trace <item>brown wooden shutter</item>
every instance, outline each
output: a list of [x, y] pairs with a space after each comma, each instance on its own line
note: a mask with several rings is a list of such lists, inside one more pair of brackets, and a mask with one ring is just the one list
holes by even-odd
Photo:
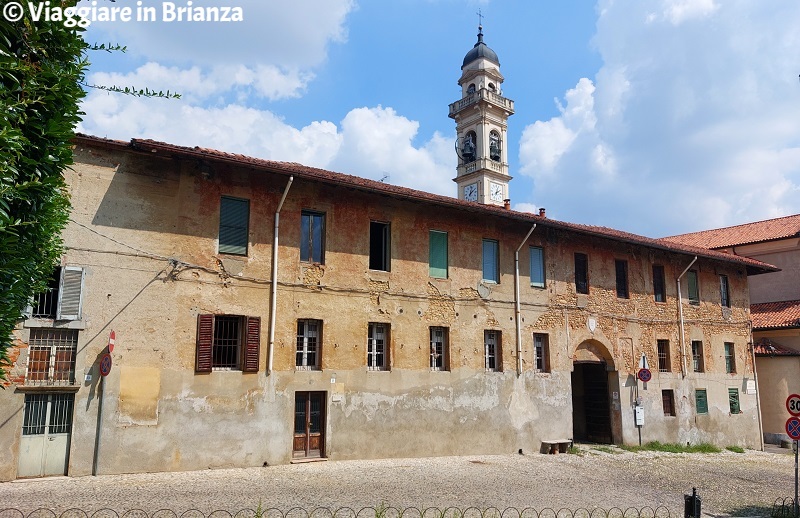
[[214, 316], [209, 314], [200, 314], [198, 318], [197, 343], [196, 350], [196, 363], [195, 372], [212, 372], [212, 366], [213, 332]]
[[243, 368], [243, 372], [258, 372], [259, 368], [260, 336], [260, 317], [246, 317], [246, 335]]

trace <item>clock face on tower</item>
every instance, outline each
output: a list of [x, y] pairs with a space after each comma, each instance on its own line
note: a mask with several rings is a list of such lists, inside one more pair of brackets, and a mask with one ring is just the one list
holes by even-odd
[[478, 189], [477, 183], [473, 183], [464, 187], [464, 200], [469, 201], [477, 201], [478, 197]]
[[490, 199], [493, 201], [503, 201], [503, 197], [504, 195], [503, 190], [503, 186], [494, 182], [490, 182]]

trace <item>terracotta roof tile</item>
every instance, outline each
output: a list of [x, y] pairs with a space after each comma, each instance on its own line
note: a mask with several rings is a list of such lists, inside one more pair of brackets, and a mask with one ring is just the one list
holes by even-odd
[[800, 237], [800, 214], [734, 226], [661, 238], [667, 241], [706, 248], [715, 249], [795, 237]]
[[278, 174], [289, 175], [339, 186], [348, 187], [414, 201], [449, 207], [476, 213], [483, 216], [495, 216], [572, 232], [624, 242], [661, 250], [738, 264], [746, 267], [748, 274], [755, 274], [778, 271], [776, 267], [750, 258], [718, 252], [700, 247], [641, 236], [605, 227], [564, 222], [525, 212], [519, 212], [492, 205], [485, 205], [358, 177], [307, 166], [291, 162], [283, 162], [261, 159], [199, 147], [186, 147], [145, 139], [132, 139], [129, 143], [86, 135], [77, 134], [75, 142], [128, 149], [153, 155], [160, 153], [167, 157], [217, 160], [241, 166], [247, 166]]
[[768, 338], [760, 338], [754, 345], [754, 349], [756, 356], [766, 356], [770, 357], [779, 356], [800, 356], [800, 352], [781, 345]]
[[788, 301], [752, 304], [750, 308], [754, 329], [790, 328], [796, 327], [800, 328], [800, 300]]

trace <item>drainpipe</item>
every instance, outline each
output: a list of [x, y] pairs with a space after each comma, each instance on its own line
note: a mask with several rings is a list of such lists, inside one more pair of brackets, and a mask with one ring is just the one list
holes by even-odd
[[677, 286], [680, 334], [681, 364], [682, 378], [685, 378], [687, 374], [685, 347], [684, 326], [681, 289], [680, 280], [697, 260], [697, 256], [696, 255], [692, 261], [676, 279]]
[[515, 314], [516, 336], [517, 370], [518, 377], [521, 376], [522, 370], [522, 359], [521, 355], [522, 347], [521, 331], [520, 308], [520, 297], [519, 274], [519, 251], [525, 244], [536, 227], [535, 222], [515, 252]]
[[280, 212], [293, 181], [294, 177], [290, 176], [282, 196], [276, 210], [274, 222], [274, 240], [272, 250], [273, 254], [272, 261], [271, 288], [270, 316], [269, 325], [269, 349], [268, 356], [267, 375], [271, 375], [273, 368], [274, 347], [276, 319], [277, 297], [278, 269], [279, 222]]
[[748, 322], [749, 338], [750, 339], [749, 344], [752, 360], [754, 381], [756, 388], [756, 403], [759, 428], [760, 442], [760, 451], [764, 451], [764, 438], [762, 416], [760, 405], [760, 391], [758, 381], [756, 366], [755, 345], [752, 333], [752, 321]]

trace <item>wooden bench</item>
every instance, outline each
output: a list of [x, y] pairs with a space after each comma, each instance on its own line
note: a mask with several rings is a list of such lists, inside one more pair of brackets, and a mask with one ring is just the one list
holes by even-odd
[[562, 453], [566, 453], [568, 449], [573, 443], [573, 441], [569, 439], [555, 439], [553, 440], [543, 440], [542, 443], [541, 453], [555, 454]]

